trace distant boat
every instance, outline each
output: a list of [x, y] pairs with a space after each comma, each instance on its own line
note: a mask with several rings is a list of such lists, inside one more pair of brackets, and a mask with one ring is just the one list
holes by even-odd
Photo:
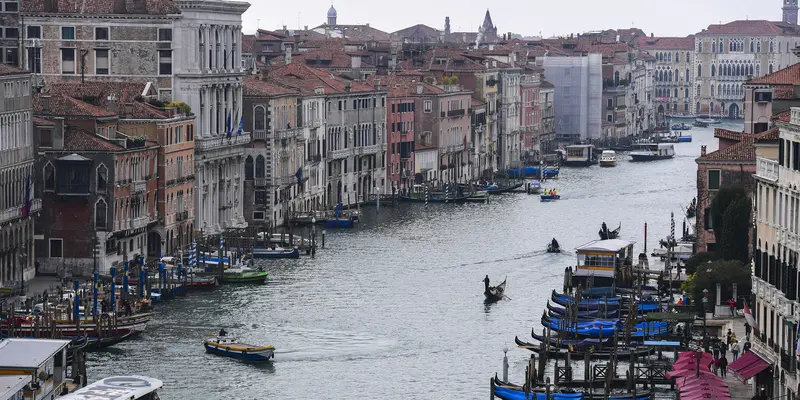
[[718, 119], [707, 118], [703, 119], [698, 119], [695, 121], [707, 124], [719, 124], [722, 122]]
[[613, 150], [603, 150], [600, 157], [599, 165], [602, 167], [612, 167], [616, 166], [617, 161], [616, 152]]
[[490, 286], [486, 288], [484, 293], [486, 298], [486, 302], [496, 302], [500, 300], [504, 297], [504, 292], [506, 284], [507, 277], [502, 283], [494, 287]]
[[708, 123], [697, 120], [692, 124], [696, 127], [701, 127], [703, 128], [708, 127]]
[[540, 195], [540, 201], [543, 202], [548, 202], [558, 200], [560, 200], [560, 195]]
[[657, 160], [670, 159], [674, 157], [674, 146], [670, 143], [644, 143], [635, 145], [635, 150], [630, 153], [631, 161], [653, 161]]
[[541, 182], [537, 181], [533, 181], [527, 184], [527, 193], [530, 194], [540, 194], [542, 190]]
[[265, 283], [268, 275], [268, 273], [266, 272], [246, 267], [242, 267], [238, 268], [229, 268], [224, 271], [223, 275], [225, 283], [239, 283], [243, 284], [254, 283], [261, 284]]
[[469, 202], [487, 203], [489, 200], [489, 192], [484, 190], [479, 190], [474, 193], [467, 198], [466, 201]]
[[296, 247], [289, 249], [284, 248], [280, 247], [275, 247], [273, 248], [253, 248], [252, 251], [253, 258], [300, 258], [300, 250]]

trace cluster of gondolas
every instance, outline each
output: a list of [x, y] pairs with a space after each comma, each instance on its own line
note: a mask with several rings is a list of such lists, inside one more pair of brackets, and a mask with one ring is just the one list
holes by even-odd
[[[490, 389], [494, 399], [515, 400], [631, 399], [639, 400], [653, 398], [653, 384], [674, 384], [665, 376], [668, 366], [663, 360], [656, 363], [649, 361], [656, 352], [661, 360], [661, 350], [676, 350], [689, 341], [686, 336], [673, 335], [673, 329], [660, 312], [664, 307], [655, 296], [656, 288], [644, 286], [638, 289], [597, 288], [579, 291], [573, 295], [553, 292], [541, 319], [543, 327], [541, 335], [532, 329], [532, 343], [515, 337], [516, 346], [530, 350], [532, 354], [524, 384], [514, 384], [493, 376]], [[573, 361], [585, 362], [584, 379], [578, 382], [572, 376]], [[632, 367], [627, 376], [617, 377], [616, 368], [618, 360]], [[550, 377], [544, 378], [544, 369], [550, 360], [555, 360], [554, 379], [551, 384]], [[647, 375], [649, 385], [637, 390], [637, 384], [643, 383], [639, 375]], [[648, 367], [648, 373], [633, 373], [635, 365], [636, 372]], [[559, 367], [559, 360], [564, 360], [563, 367]], [[603, 360], [598, 364], [591, 361]], [[665, 365], [658, 368], [653, 365]]]

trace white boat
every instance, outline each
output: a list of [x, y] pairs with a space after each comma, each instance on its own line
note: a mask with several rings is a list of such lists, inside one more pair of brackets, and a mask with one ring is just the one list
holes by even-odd
[[601, 167], [612, 167], [616, 166], [617, 161], [616, 152], [613, 150], [604, 150], [601, 154], [599, 163]]
[[143, 376], [133, 375], [129, 376], [115, 376], [102, 379], [72, 393], [57, 398], [64, 400], [79, 400], [96, 399], [119, 400], [150, 400], [159, 398], [156, 392], [163, 386], [163, 382], [157, 379]]
[[699, 118], [695, 120], [698, 122], [708, 124], [719, 124], [722, 122], [718, 119], [706, 118]]
[[674, 157], [674, 145], [670, 143], [643, 143], [641, 144], [634, 144], [634, 149], [630, 154], [632, 161], [653, 161], [657, 160], [670, 159]]

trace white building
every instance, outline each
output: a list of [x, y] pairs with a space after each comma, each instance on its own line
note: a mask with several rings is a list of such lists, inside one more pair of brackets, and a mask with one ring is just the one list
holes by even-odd
[[20, 282], [35, 277], [33, 254], [33, 220], [32, 215], [41, 209], [41, 201], [33, 198], [33, 173], [34, 155], [32, 135], [31, 104], [31, 74], [9, 66], [0, 65], [0, 91], [6, 100], [0, 104], [0, 287], [19, 287]]
[[555, 86], [555, 120], [556, 134], [559, 139], [572, 140], [582, 140], [598, 138], [601, 133], [602, 81], [602, 54], [590, 54], [582, 57], [545, 57], [543, 63], [546, 79]]
[[174, 38], [172, 60], [174, 71], [172, 98], [189, 104], [196, 115], [195, 165], [197, 188], [196, 192], [195, 222], [196, 230], [201, 230], [205, 233], [215, 233], [227, 227], [241, 227], [246, 225], [243, 215], [243, 178], [244, 150], [242, 146], [250, 142], [250, 133], [238, 130], [239, 122], [242, 117], [243, 69], [241, 51], [241, 16], [249, 7], [249, 3], [233, 1], [209, 0], [201, 1], [180, 0], [173, 3], [179, 8], [181, 16], [174, 26]]

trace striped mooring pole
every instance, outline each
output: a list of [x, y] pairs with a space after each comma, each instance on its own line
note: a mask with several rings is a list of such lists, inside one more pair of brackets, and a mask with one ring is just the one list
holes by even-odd
[[425, 202], [424, 204], [427, 209], [428, 203], [429, 192], [428, 185], [426, 185], [425, 188], [425, 193], [424, 191], [425, 198]]

